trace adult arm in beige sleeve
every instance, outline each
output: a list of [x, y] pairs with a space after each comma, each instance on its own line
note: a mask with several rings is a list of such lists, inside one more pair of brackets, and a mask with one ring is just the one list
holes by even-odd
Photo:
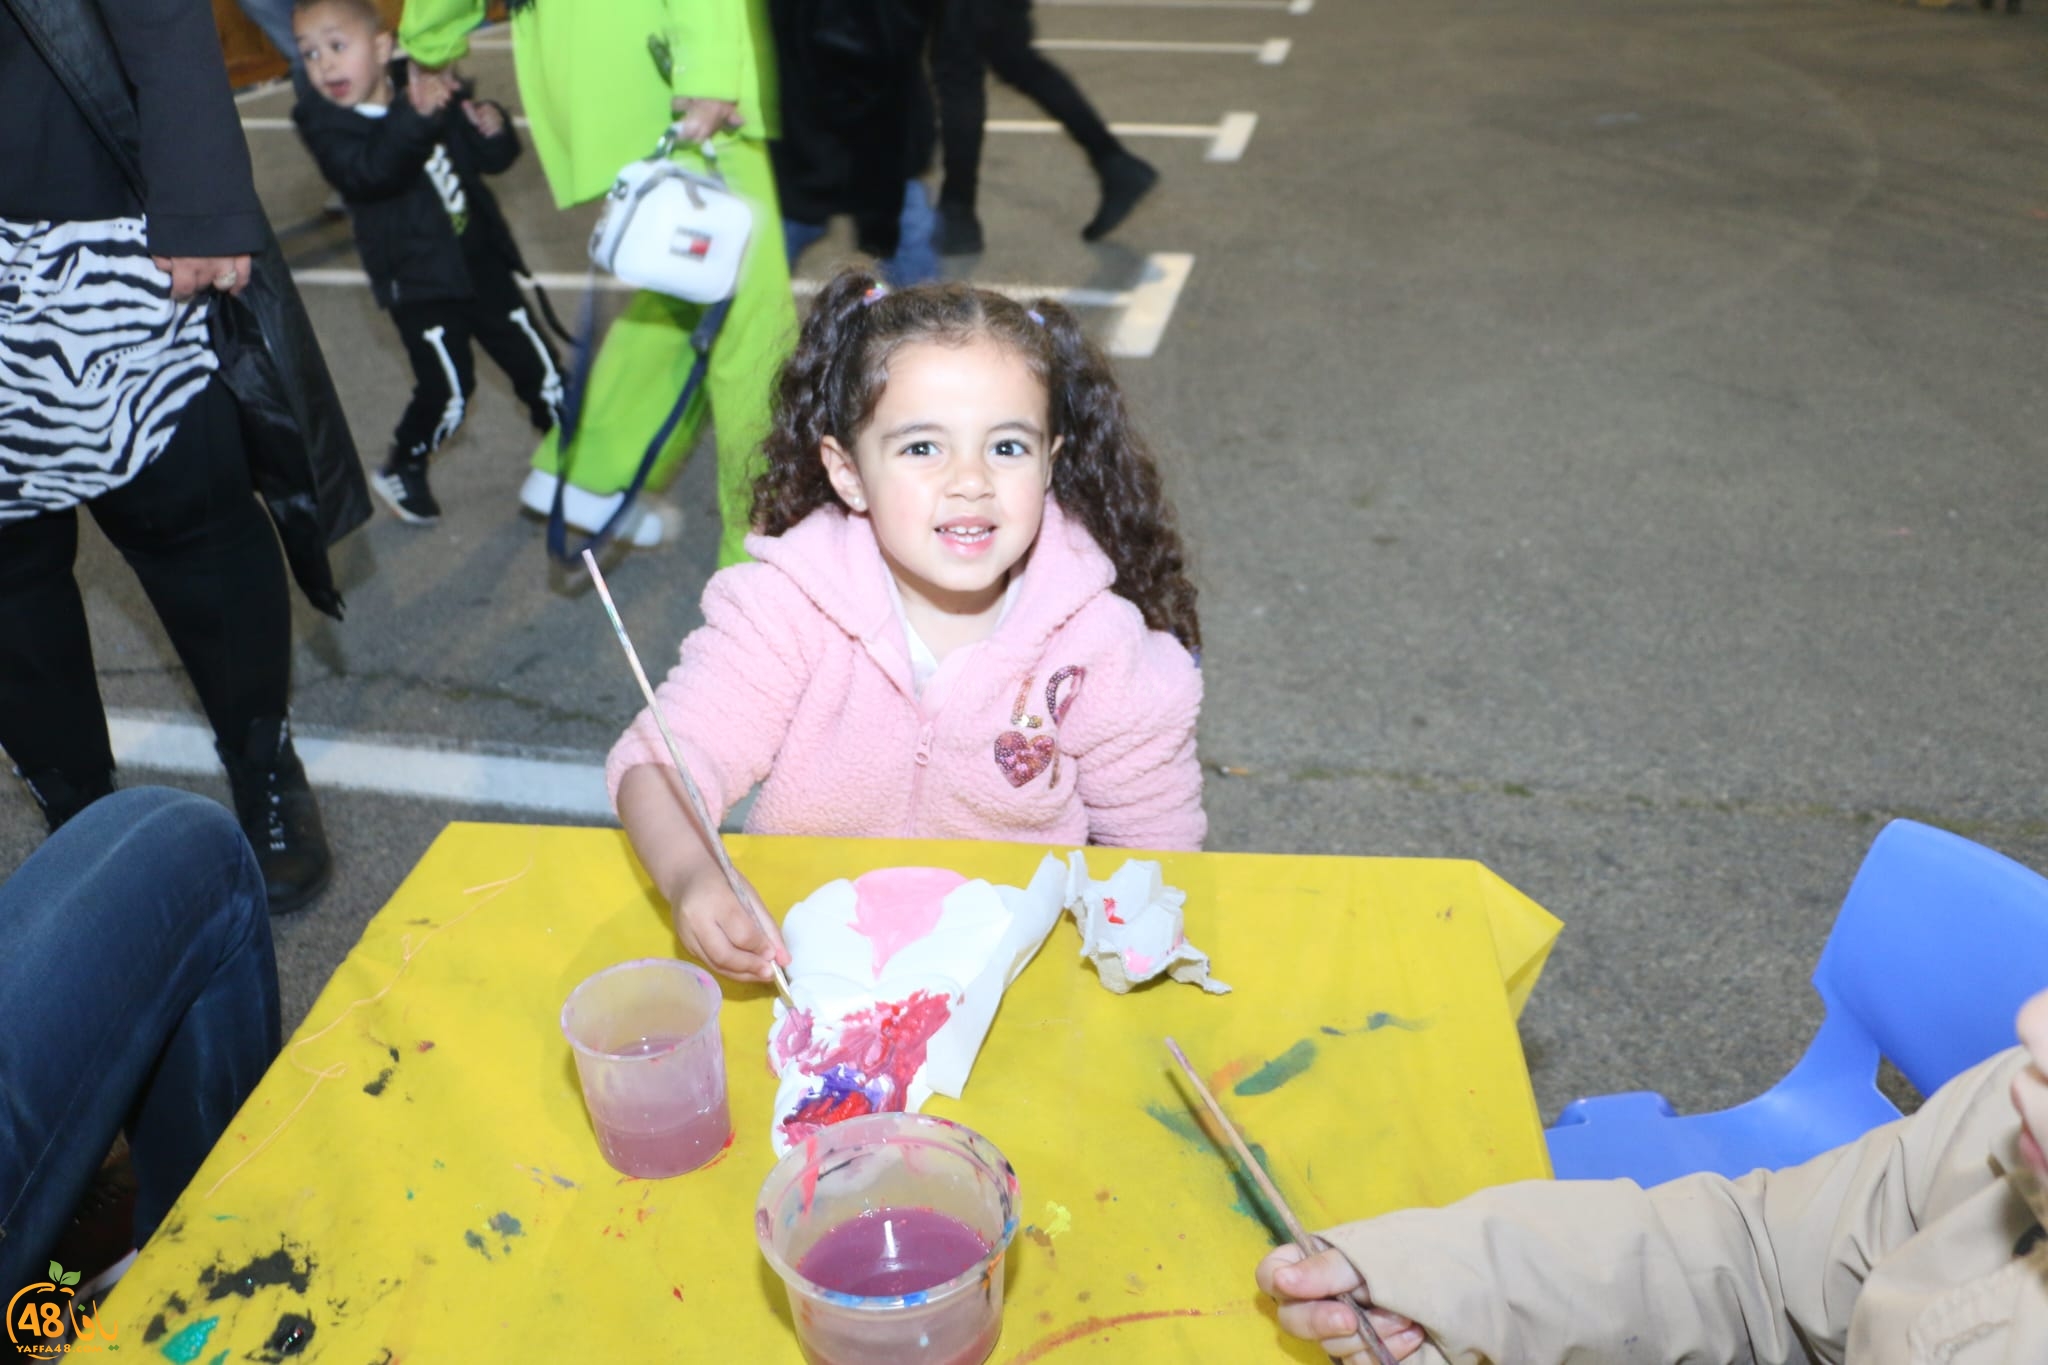
[[1918, 1113], [1795, 1168], [1729, 1180], [1709, 1174], [1689, 1177], [1646, 1191], [1629, 1181], [1519, 1183], [1481, 1192], [1443, 1210], [1408, 1210], [1324, 1233], [1361, 1270], [1374, 1302], [1424, 1325], [1431, 1338], [1416, 1361], [1498, 1363], [1740, 1361], [1766, 1364], [1841, 1360], [1857, 1295], [1873, 1264], [1916, 1232], [1926, 1209], [1948, 1206], [1990, 1178], [1985, 1155], [2017, 1125], [2005, 1095], [2025, 1056], [2014, 1049], [1945, 1085]]

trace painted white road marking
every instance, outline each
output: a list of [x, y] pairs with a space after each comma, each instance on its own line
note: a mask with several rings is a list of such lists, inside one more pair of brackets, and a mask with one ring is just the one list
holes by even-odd
[[[1186, 138], [1210, 140], [1211, 145], [1204, 157], [1209, 162], [1227, 162], [1240, 160], [1258, 119], [1255, 113], [1237, 111], [1226, 113], [1218, 124], [1110, 123], [1111, 131], [1121, 138]], [[1051, 134], [1064, 132], [1062, 126], [1050, 120], [988, 119], [984, 131], [994, 134]], [[240, 120], [245, 131], [291, 131], [294, 125], [289, 117], [247, 116]], [[512, 122], [521, 129], [530, 127], [525, 115], [515, 115]]]
[[1156, 353], [1194, 262], [1194, 255], [1187, 253], [1153, 253], [1147, 258], [1137, 286], [1128, 292], [1124, 308], [1110, 335], [1108, 349], [1112, 355], [1149, 357]]
[[[590, 818], [611, 817], [601, 757], [584, 759], [535, 753], [479, 753], [385, 739], [367, 740], [298, 731], [293, 740], [313, 788], [375, 792]], [[212, 776], [221, 772], [212, 732], [204, 724], [141, 712], [109, 711], [108, 726], [118, 767]]]
[[[1111, 131], [1121, 138], [1177, 138], [1204, 139], [1211, 142], [1204, 159], [1211, 162], [1229, 162], [1241, 159], [1257, 123], [1257, 114], [1238, 111], [1225, 114], [1218, 124], [1110, 123]], [[1064, 133], [1062, 125], [1050, 120], [990, 119], [984, 125], [988, 133], [1043, 135]]]
[[1034, 44], [1038, 49], [1055, 51], [1117, 52], [1192, 55], [1251, 55], [1264, 65], [1277, 65], [1284, 62], [1291, 45], [1291, 39], [1277, 38], [1258, 43], [1073, 39], [1041, 39]]
[[[974, 281], [981, 287], [1024, 301], [1048, 298], [1079, 308], [1103, 308], [1120, 314], [1111, 324], [1107, 346], [1111, 355], [1123, 358], [1146, 358], [1155, 354], [1195, 259], [1191, 253], [1153, 253], [1147, 257], [1132, 288], [1120, 290], [1068, 286]], [[356, 268], [311, 267], [294, 270], [294, 282], [303, 287], [368, 287], [367, 274]], [[531, 277], [546, 290], [578, 291], [593, 281], [587, 272], [542, 272]], [[595, 288], [609, 292], [631, 292], [634, 287], [602, 272], [595, 277]], [[792, 282], [797, 297], [811, 297], [823, 286], [819, 280], [798, 279]]]
[[1212, 162], [1234, 162], [1241, 159], [1257, 126], [1256, 113], [1238, 111], [1225, 114], [1218, 128], [1217, 136], [1205, 153], [1205, 160]]

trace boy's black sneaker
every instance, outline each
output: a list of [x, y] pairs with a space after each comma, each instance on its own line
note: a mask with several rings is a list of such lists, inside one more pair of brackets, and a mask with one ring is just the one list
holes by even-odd
[[425, 461], [391, 460], [370, 481], [372, 489], [385, 501], [402, 521], [416, 526], [432, 526], [438, 522], [442, 512], [429, 487]]

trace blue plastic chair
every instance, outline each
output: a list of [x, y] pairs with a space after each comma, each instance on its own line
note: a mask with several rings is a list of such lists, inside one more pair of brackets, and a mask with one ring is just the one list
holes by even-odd
[[1909, 820], [1896, 820], [1878, 834], [1853, 881], [1812, 978], [1826, 1010], [1824, 1023], [1801, 1059], [1781, 1081], [1755, 1100], [1718, 1112], [1680, 1117], [1659, 1093], [1629, 1092], [1574, 1101], [1545, 1135], [1558, 1179], [1632, 1178], [1645, 1187], [1701, 1170], [1736, 1177], [1757, 1169], [1793, 1166], [1900, 1116], [1874, 1085], [1879, 1059], [1888, 1058], [1923, 1095], [2013, 1042], [2018, 1005], [2048, 984], [2048, 880], [1980, 844]]

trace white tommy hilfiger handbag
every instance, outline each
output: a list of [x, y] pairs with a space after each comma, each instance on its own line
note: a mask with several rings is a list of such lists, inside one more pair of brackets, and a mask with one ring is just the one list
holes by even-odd
[[669, 159], [677, 139], [671, 128], [651, 156], [623, 167], [608, 195], [589, 244], [592, 261], [626, 283], [700, 304], [715, 303], [732, 297], [753, 224], [752, 208], [718, 178], [711, 144], [704, 144], [708, 172], [694, 172]]
[[[546, 540], [550, 554], [563, 563], [574, 563], [583, 551], [604, 545], [630, 515], [659, 455], [707, 375], [710, 353], [730, 309], [753, 224], [753, 210], [718, 178], [712, 144], [703, 144], [707, 173], [692, 172], [668, 159], [678, 140], [672, 127], [649, 158], [631, 163], [620, 171], [591, 236], [592, 288], [587, 288], [571, 373], [558, 413], [557, 436], [562, 461], [548, 518]], [[600, 267], [633, 286], [706, 306], [691, 335], [694, 362], [668, 416], [654, 433], [632, 479], [606, 523], [573, 549], [569, 546], [565, 504], [574, 458], [573, 446], [594, 360], [597, 331], [595, 272]]]

